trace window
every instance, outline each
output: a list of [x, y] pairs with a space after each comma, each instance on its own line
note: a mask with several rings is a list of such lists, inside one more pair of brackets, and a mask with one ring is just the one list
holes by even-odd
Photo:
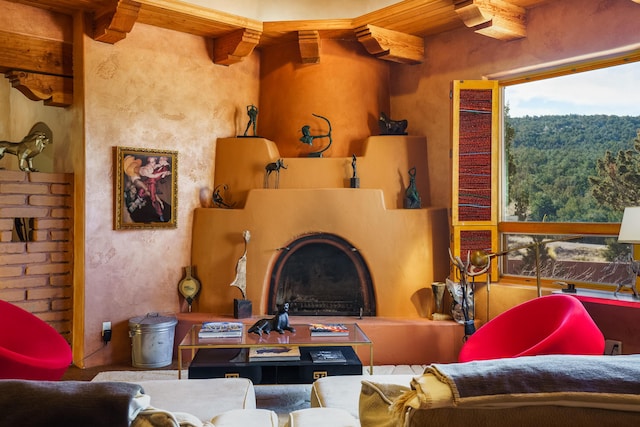
[[502, 186], [499, 231], [502, 250], [511, 250], [502, 258], [502, 274], [525, 276], [540, 274], [542, 278], [570, 282], [586, 282], [602, 284], [620, 284], [636, 278], [628, 269], [631, 246], [617, 243], [617, 234], [624, 206], [640, 205], [637, 183], [640, 177], [640, 86], [636, 83], [640, 70], [640, 61], [548, 77], [542, 75], [530, 82], [506, 83], [503, 88]]

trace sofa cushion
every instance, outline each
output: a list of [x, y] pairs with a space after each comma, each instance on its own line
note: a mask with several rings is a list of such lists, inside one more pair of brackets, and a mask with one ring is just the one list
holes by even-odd
[[362, 381], [361, 392], [359, 402], [359, 413], [360, 423], [362, 427], [395, 427], [395, 420], [391, 411], [392, 404], [396, 399], [406, 391], [410, 390], [408, 386], [393, 384], [376, 383], [367, 380]]
[[349, 412], [354, 418], [359, 418], [359, 403], [362, 381], [365, 380], [379, 384], [396, 384], [408, 387], [415, 375], [358, 375], [354, 376], [349, 375], [345, 376], [330, 376], [318, 379], [313, 383], [311, 393], [311, 407], [326, 407], [343, 409]]
[[249, 379], [241, 378], [217, 378], [215, 379], [158, 380], [141, 381], [137, 382], [151, 399], [151, 406], [173, 412], [185, 412], [194, 415], [203, 421], [207, 421], [224, 412], [236, 409], [256, 409], [255, 391], [252, 383]]
[[338, 408], [319, 408], [308, 408], [294, 411], [289, 414], [289, 419], [285, 427], [325, 427], [329, 426], [334, 427], [359, 427], [359, 422], [346, 410]]
[[0, 426], [38, 427], [52, 425], [59, 425], [67, 427], [83, 427], [87, 426], [102, 427], [127, 427], [140, 411], [149, 405], [149, 397], [141, 394], [141, 385], [120, 382], [111, 382], [95, 383], [80, 381], [42, 381], [20, 380], [0, 380]]
[[222, 413], [211, 419], [211, 423], [216, 427], [238, 427], [242, 426], [271, 427], [278, 427], [279, 423], [278, 417], [276, 413], [270, 410], [264, 409], [236, 409]]

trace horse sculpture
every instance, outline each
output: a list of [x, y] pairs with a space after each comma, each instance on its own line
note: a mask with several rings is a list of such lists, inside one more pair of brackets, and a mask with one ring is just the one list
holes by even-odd
[[264, 188], [269, 188], [269, 176], [274, 172], [276, 173], [275, 184], [274, 188], [279, 188], [279, 175], [280, 169], [288, 169], [284, 164], [283, 159], [278, 159], [276, 162], [268, 163], [265, 168]]

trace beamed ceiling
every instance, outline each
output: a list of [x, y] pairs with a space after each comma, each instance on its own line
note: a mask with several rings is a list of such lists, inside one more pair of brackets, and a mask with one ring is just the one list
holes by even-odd
[[[261, 21], [208, 8], [179, 0], [8, 0], [69, 15], [81, 10], [90, 16], [93, 24], [91, 37], [98, 41], [114, 44], [125, 38], [134, 28], [137, 22], [205, 37], [213, 40], [213, 62], [228, 66], [241, 61], [256, 48], [286, 42], [298, 42], [302, 63], [316, 63], [320, 61], [320, 40], [325, 39], [357, 39], [371, 55], [383, 60], [408, 64], [421, 63], [424, 57], [424, 39], [431, 35], [464, 27], [484, 36], [505, 41], [527, 37], [527, 10], [542, 4], [560, 0], [404, 0], [354, 18], [315, 20], [277, 21]], [[51, 105], [68, 105], [71, 99], [69, 82], [59, 78], [71, 78], [71, 59], [59, 58], [58, 64], [69, 64], [69, 70], [37, 70], [0, 62], [0, 71], [12, 80], [12, 84], [32, 99], [43, 99]], [[25, 35], [16, 35], [16, 40], [0, 47], [6, 51], [24, 52]], [[58, 101], [46, 100], [47, 93], [28, 93], [43, 89], [42, 84], [56, 86], [48, 92], [63, 91]], [[36, 40], [38, 49], [46, 49], [44, 40]], [[59, 49], [70, 55], [70, 49]]]

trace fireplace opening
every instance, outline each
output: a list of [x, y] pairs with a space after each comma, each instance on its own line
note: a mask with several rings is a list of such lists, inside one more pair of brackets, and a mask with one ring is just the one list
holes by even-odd
[[300, 237], [281, 249], [270, 276], [269, 307], [270, 314], [275, 314], [279, 305], [289, 301], [289, 313], [293, 315], [310, 315], [375, 316], [375, 300], [371, 275], [363, 258], [357, 249], [341, 237], [327, 233], [315, 233]]

